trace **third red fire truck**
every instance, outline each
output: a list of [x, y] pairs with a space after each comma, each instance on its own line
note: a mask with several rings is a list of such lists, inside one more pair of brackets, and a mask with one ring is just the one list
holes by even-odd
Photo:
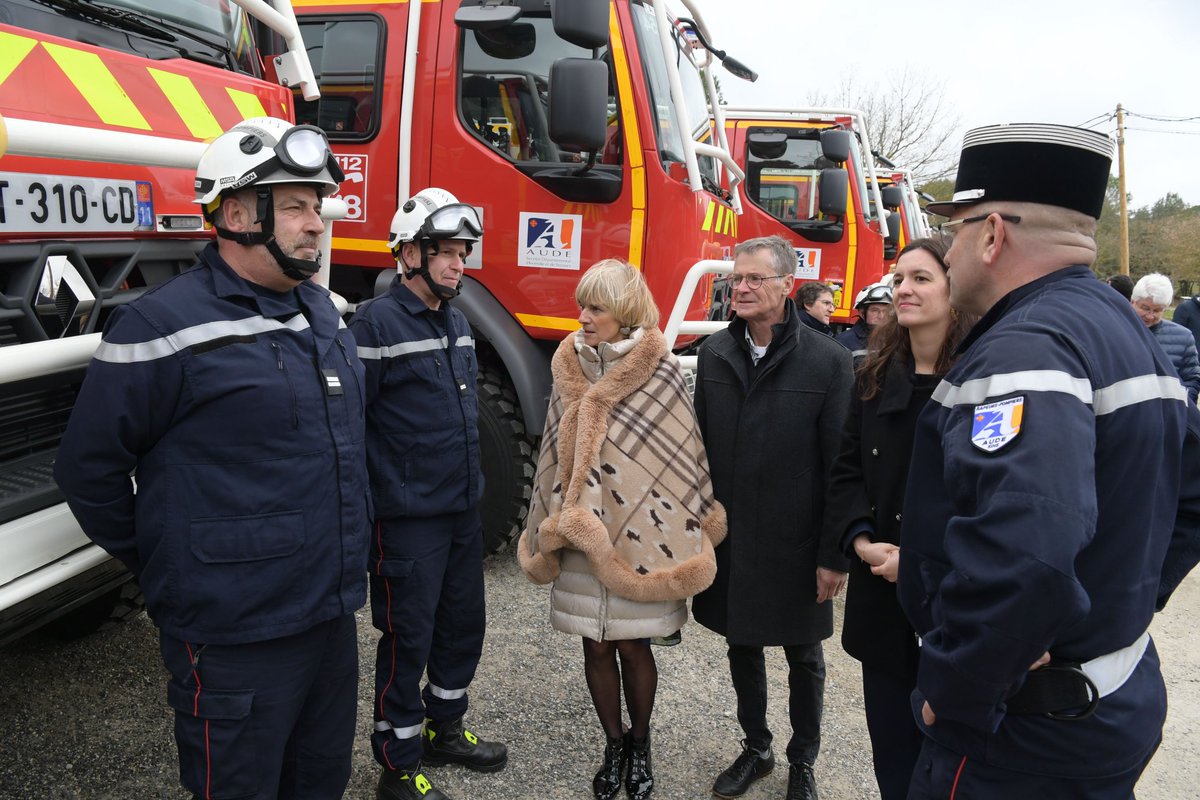
[[818, 280], [832, 286], [837, 307], [831, 320], [836, 326], [854, 322], [853, 300], [861, 289], [879, 280], [885, 272], [884, 253], [888, 233], [887, 214], [876, 176], [864, 116], [852, 109], [794, 109], [724, 108], [725, 125], [735, 159], [745, 171], [745, 213], [738, 221], [741, 238], [777, 234], [793, 241], [798, 257], [798, 281]]

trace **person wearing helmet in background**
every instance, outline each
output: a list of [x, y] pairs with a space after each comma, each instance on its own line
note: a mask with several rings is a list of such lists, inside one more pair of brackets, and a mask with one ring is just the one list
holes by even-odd
[[389, 245], [398, 265], [398, 275], [386, 293], [360, 306], [350, 324], [366, 369], [368, 465], [376, 515], [369, 560], [373, 625], [381, 631], [377, 654], [372, 752], [382, 768], [375, 796], [381, 800], [441, 800], [447, 796], [431, 785], [421, 766], [455, 764], [486, 773], [503, 769], [507, 762], [506, 745], [481, 739], [463, 726], [470, 686], [482, 652], [485, 624], [482, 531], [477, 505], [482, 495], [476, 385], [477, 365], [472, 332], [465, 315], [447, 302], [458, 295], [466, 259], [484, 232], [477, 212], [443, 189], [426, 188], [404, 202], [393, 218]]
[[318, 271], [322, 197], [336, 190], [342, 175], [319, 128], [258, 117], [237, 124], [206, 147], [196, 169], [196, 200], [219, 237], [202, 251], [196, 266], [111, 312], [57, 453], [55, 476], [85, 534], [128, 567], [140, 584], [150, 616], [159, 628], [183, 786], [195, 797], [340, 798], [349, 780], [356, 719], [358, 669], [355, 612], [366, 600], [365, 564], [369, 537], [362, 364], [327, 290], [306, 279]]
[[837, 336], [836, 340], [852, 352], [855, 368], [859, 365], [867, 353], [868, 340], [871, 333], [891, 312], [892, 296], [892, 288], [888, 283], [880, 282], [863, 288], [856, 299], [855, 308], [858, 313], [858, 319], [851, 327]]

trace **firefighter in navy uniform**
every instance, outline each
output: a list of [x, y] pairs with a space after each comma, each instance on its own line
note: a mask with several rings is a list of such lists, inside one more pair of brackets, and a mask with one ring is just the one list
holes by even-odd
[[852, 326], [835, 337], [837, 341], [851, 351], [855, 368], [859, 366], [867, 355], [868, 342], [872, 331], [892, 313], [892, 302], [893, 292], [891, 284], [880, 282], [864, 287], [856, 298], [855, 307], [859, 317]]
[[321, 130], [267, 117], [242, 121], [209, 144], [196, 168], [196, 200], [219, 234], [194, 267], [113, 312], [87, 373], [60, 448], [54, 474], [85, 534], [128, 566], [140, 583], [150, 615], [160, 630], [183, 786], [197, 797], [340, 798], [349, 779], [357, 701], [358, 667], [354, 611], [365, 603], [369, 520], [364, 445], [363, 366], [327, 290], [307, 280], [319, 269], [320, 198], [336, 189], [342, 176]]
[[381, 632], [376, 663], [375, 729], [371, 747], [382, 769], [377, 790], [379, 800], [445, 799], [421, 771], [421, 761], [428, 765], [459, 764], [481, 772], [500, 771], [507, 763], [506, 745], [483, 740], [463, 727], [469, 688], [481, 655], [485, 628], [482, 533], [477, 504], [482, 496], [474, 341], [466, 316], [447, 302], [458, 294], [466, 257], [483, 232], [476, 210], [442, 189], [426, 188], [405, 202], [392, 219], [390, 245], [400, 271], [387, 293], [361, 306], [350, 323], [366, 368], [368, 465], [376, 515], [369, 562], [373, 623]]
[[1196, 471], [1200, 468], [1187, 432], [1197, 421], [1171, 366], [1124, 299], [1094, 278], [1095, 226], [1103, 205], [1111, 161], [1111, 140], [1096, 132], [1056, 125], [1026, 124], [978, 128], [966, 134], [953, 200], [929, 207], [952, 218], [942, 228], [956, 236], [947, 256], [953, 306], [983, 316], [961, 347], [962, 357], [938, 387], [918, 423], [903, 519], [899, 598], [922, 643], [914, 713], [926, 736], [909, 798], [1128, 798], [1160, 740], [1167, 702], [1155, 647], [1146, 632], [1153, 614], [1196, 561]]

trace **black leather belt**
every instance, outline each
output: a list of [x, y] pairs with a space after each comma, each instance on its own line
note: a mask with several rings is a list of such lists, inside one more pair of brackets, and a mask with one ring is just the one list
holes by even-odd
[[1008, 714], [1041, 714], [1053, 719], [1070, 720], [1085, 719], [1094, 713], [1100, 698], [1097, 688], [1076, 662], [1051, 662], [1028, 673], [1020, 690], [1006, 701]]

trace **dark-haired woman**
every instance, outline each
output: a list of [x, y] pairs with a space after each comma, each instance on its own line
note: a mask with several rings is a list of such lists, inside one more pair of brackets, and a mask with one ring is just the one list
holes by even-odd
[[857, 384], [842, 447], [832, 471], [828, 504], [830, 524], [852, 562], [842, 635], [843, 649], [862, 664], [865, 713], [872, 744], [874, 769], [882, 800], [904, 800], [923, 737], [914, 720], [909, 698], [916, 684], [918, 653], [916, 637], [897, 601], [895, 586], [899, 561], [902, 508], [917, 417], [943, 375], [950, 369], [956, 347], [973, 323], [950, 308], [945, 252], [948, 246], [939, 239], [925, 238], [912, 241], [899, 255], [893, 281], [894, 312], [871, 333], [866, 359], [858, 369]]

